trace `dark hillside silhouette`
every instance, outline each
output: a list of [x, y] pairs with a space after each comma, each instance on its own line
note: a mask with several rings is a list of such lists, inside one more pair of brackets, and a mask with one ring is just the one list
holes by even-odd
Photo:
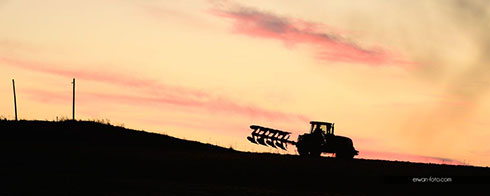
[[78, 121], [68, 120], [66, 121], [53, 122], [47, 121], [0, 121], [0, 125], [2, 140], [21, 141], [31, 143], [43, 143], [75, 145], [93, 145], [116, 146], [150, 146], [161, 147], [163, 151], [167, 147], [173, 147], [169, 150], [187, 150], [185, 151], [194, 150], [203, 151], [207, 150], [218, 151], [228, 151], [230, 150], [220, 147], [192, 141], [178, 139], [173, 137], [161, 134], [132, 130], [121, 127], [89, 121]]
[[139, 131], [92, 122], [76, 121], [49, 122], [45, 121], [12, 121], [0, 120], [0, 195], [32, 194], [37, 195], [223, 195], [326, 195], [340, 193], [352, 194], [365, 192], [367, 190], [351, 189], [339, 189], [339, 184], [349, 185], [362, 184], [387, 184], [392, 183], [411, 184], [412, 177], [451, 177], [454, 185], [469, 183], [489, 183], [490, 169], [481, 167], [444, 165], [357, 159], [349, 160], [324, 157], [302, 157], [294, 155], [282, 155], [263, 153], [248, 153], [197, 142], [183, 140], [164, 135]]

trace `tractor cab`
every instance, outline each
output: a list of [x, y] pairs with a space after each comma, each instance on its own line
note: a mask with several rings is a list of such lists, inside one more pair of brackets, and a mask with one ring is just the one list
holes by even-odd
[[323, 135], [334, 135], [334, 123], [325, 122], [315, 121], [311, 121], [310, 124], [311, 124], [311, 128], [310, 133], [313, 134], [317, 133], [315, 134], [323, 133]]

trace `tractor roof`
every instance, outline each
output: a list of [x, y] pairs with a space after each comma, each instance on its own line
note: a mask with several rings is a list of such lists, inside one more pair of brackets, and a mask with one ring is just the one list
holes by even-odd
[[310, 124], [313, 124], [311, 125], [316, 124], [325, 125], [329, 125], [334, 124], [329, 122], [314, 121], [310, 121]]

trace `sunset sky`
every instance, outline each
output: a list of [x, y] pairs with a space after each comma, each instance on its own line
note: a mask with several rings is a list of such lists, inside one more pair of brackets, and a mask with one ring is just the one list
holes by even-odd
[[77, 119], [110, 119], [111, 123], [129, 128], [161, 133], [245, 151], [272, 152], [296, 154], [294, 145], [283, 151], [252, 144], [246, 140], [251, 123], [292, 132], [292, 139], [309, 130], [309, 120], [335, 122], [336, 134], [352, 138], [361, 158], [490, 166], [490, 94], [490, 1], [470, 0], [409, 1], [405, 0], [331, 0], [269, 0], [227, 1], [197, 0], [167, 1], [109, 0], [85, 1], [49, 0], [42, 1], [14, 0], [0, 0], [0, 115], [9, 119], [14, 118], [11, 80], [15, 78], [19, 118], [46, 120], [71, 117], [72, 77], [77, 79]]

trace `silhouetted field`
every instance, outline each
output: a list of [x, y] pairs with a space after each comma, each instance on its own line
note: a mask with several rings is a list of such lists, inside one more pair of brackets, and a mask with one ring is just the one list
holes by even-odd
[[[330, 157], [308, 158], [290, 155], [282, 155], [263, 153], [248, 153], [197, 142], [183, 140], [164, 135], [132, 130], [94, 122], [76, 121], [49, 122], [45, 121], [10, 121], [0, 120], [0, 195], [193, 195], [343, 195], [373, 193], [389, 190], [381, 188], [385, 185], [404, 186], [406, 188], [393, 190], [398, 195], [417, 190], [408, 187], [431, 187], [449, 186], [454, 187], [462, 184], [489, 183], [490, 169], [481, 167], [444, 165], [357, 159], [351, 160], [338, 160]], [[421, 179], [426, 178], [451, 178], [451, 182], [413, 182], [415, 178]], [[363, 185], [373, 185], [366, 190]]]

